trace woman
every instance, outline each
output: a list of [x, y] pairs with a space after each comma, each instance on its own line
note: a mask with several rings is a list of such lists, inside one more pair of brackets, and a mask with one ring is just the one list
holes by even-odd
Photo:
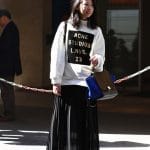
[[94, 0], [73, 0], [72, 6], [71, 13], [67, 21], [61, 22], [58, 28], [52, 45], [51, 54], [51, 65], [50, 78], [53, 86], [54, 100], [54, 111], [52, 116], [51, 125], [47, 150], [99, 150], [98, 132], [97, 111], [96, 101], [92, 108], [89, 104], [88, 93], [88, 89], [85, 80], [90, 74], [91, 64], [98, 71], [102, 71], [105, 58], [105, 48], [104, 39], [101, 30], [96, 23], [96, 12], [95, 7], [96, 5]]

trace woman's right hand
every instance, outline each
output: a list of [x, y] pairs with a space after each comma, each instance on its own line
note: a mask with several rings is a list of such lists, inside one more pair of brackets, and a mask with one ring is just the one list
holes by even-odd
[[53, 87], [53, 94], [60, 96], [61, 96], [61, 85], [57, 84], [54, 84]]

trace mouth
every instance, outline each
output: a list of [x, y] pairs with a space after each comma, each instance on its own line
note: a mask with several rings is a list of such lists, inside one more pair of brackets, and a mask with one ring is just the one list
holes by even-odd
[[85, 14], [89, 16], [90, 15], [92, 14], [91, 11], [86, 11]]

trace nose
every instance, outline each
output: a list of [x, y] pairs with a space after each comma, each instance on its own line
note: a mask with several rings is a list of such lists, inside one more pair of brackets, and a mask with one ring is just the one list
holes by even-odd
[[87, 9], [89, 11], [93, 10], [93, 6], [88, 6]]
[[87, 11], [88, 13], [92, 12], [93, 9], [89, 7], [88, 9], [87, 7]]

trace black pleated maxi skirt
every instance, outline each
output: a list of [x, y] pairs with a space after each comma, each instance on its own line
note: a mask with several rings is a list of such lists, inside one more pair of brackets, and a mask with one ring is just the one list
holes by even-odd
[[97, 110], [97, 106], [96, 102], [95, 102], [91, 104], [87, 98], [87, 92], [88, 92], [86, 87], [70, 85], [66, 86], [62, 86], [62, 95], [60, 96], [54, 96], [54, 108], [52, 116], [51, 121], [49, 136], [47, 144], [47, 150], [99, 150], [98, 129]]

